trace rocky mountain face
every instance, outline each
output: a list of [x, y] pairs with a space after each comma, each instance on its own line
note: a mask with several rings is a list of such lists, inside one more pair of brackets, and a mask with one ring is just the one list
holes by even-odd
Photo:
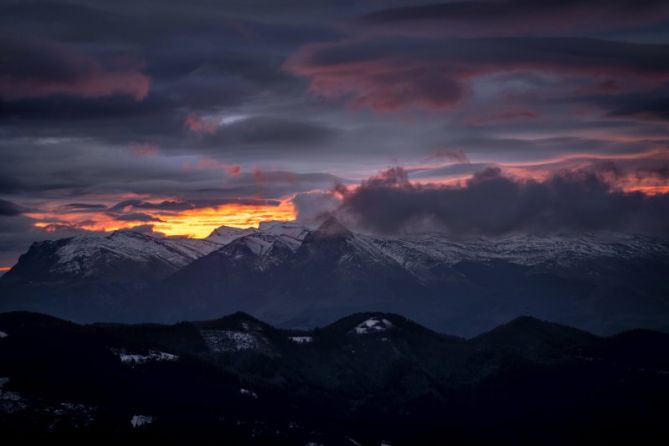
[[603, 334], [639, 327], [669, 330], [669, 284], [664, 278], [669, 268], [669, 241], [646, 236], [619, 234], [555, 234], [543, 236], [519, 235], [456, 240], [439, 233], [397, 237], [383, 237], [352, 232], [332, 218], [313, 230], [292, 222], [264, 222], [257, 231], [220, 227], [207, 240], [161, 239], [125, 231], [105, 237], [77, 238], [36, 244], [0, 282], [4, 296], [0, 300], [0, 308], [43, 311], [81, 321], [176, 321], [188, 319], [205, 319], [213, 315], [243, 310], [283, 327], [307, 328], [327, 323], [355, 311], [390, 311], [408, 316], [434, 329], [471, 337], [524, 313]]
[[[0, 309], [32, 309], [51, 313], [78, 320], [106, 319], [102, 315], [112, 309], [119, 296], [130, 294], [161, 281], [198, 258], [202, 257], [223, 246], [218, 232], [213, 233], [210, 239], [200, 240], [196, 239], [159, 237], [128, 230], [121, 230], [105, 235], [88, 235], [34, 243], [13, 268], [0, 278], [0, 289], [2, 293], [0, 300]], [[239, 236], [244, 236], [244, 231], [233, 231]], [[228, 238], [232, 237], [232, 228], [226, 228], [231, 230]]]
[[361, 313], [349, 315], [324, 327], [306, 331], [278, 329], [241, 312], [215, 320], [167, 325], [75, 324], [40, 314], [17, 312], [0, 314], [0, 428], [4, 439], [38, 437], [47, 433], [64, 440], [83, 440], [101, 435], [116, 441], [145, 441], [250, 444], [398, 445], [423, 444], [565, 444], [620, 443], [665, 444], [668, 438], [664, 408], [669, 394], [669, 334], [637, 329], [611, 337], [599, 337], [580, 330], [523, 316], [471, 339], [442, 335], [394, 313]]

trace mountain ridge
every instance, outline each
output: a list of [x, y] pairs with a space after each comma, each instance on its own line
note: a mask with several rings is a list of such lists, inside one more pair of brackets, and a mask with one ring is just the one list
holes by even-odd
[[[218, 232], [235, 235], [222, 245], [205, 240], [162, 238], [126, 231], [96, 237], [66, 239], [34, 245], [15, 268], [0, 278], [0, 309], [32, 309], [86, 322], [100, 321], [157, 322], [206, 318], [211, 315], [241, 310], [290, 328], [307, 328], [331, 322], [339, 316], [360, 311], [388, 311], [403, 314], [433, 328], [471, 337], [523, 313], [605, 334], [632, 327], [665, 328], [669, 312], [669, 288], [662, 277], [669, 266], [669, 241], [648, 236], [610, 233], [586, 235], [564, 234], [546, 236], [516, 235], [458, 240], [437, 233], [399, 237], [383, 237], [353, 232], [332, 218], [313, 230], [294, 222], [265, 222], [257, 229], [219, 228]], [[74, 240], [86, 240], [85, 249], [78, 249]], [[47, 273], [54, 267], [59, 274]]]

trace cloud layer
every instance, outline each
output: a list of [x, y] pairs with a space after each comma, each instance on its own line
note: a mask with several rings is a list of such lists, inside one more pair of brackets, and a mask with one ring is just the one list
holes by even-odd
[[487, 235], [491, 236], [514, 232], [546, 233], [560, 231], [574, 232], [593, 231], [621, 231], [646, 232], [669, 235], [669, 195], [648, 196], [641, 193], [627, 193], [612, 188], [599, 172], [590, 170], [566, 172], [553, 175], [543, 181], [513, 179], [503, 174], [499, 168], [489, 168], [476, 174], [462, 186], [415, 185], [409, 181], [406, 171], [394, 167], [366, 181], [359, 187], [345, 194], [339, 211], [362, 228], [376, 232], [391, 233], [431, 230], [440, 230], [456, 236]]
[[610, 88], [618, 90], [639, 88], [639, 83], [658, 85], [669, 80], [669, 45], [637, 45], [624, 42], [614, 42], [585, 38], [486, 38], [444, 41], [439, 39], [388, 38], [306, 46], [289, 60], [286, 66], [291, 72], [311, 78], [311, 92], [328, 97], [345, 97], [356, 107], [369, 107], [381, 111], [390, 111], [410, 106], [429, 109], [448, 109], [458, 104], [470, 90], [472, 79], [495, 74], [521, 72], [539, 72], [556, 74], [562, 76], [585, 76], [599, 80], [602, 85], [611, 82]]

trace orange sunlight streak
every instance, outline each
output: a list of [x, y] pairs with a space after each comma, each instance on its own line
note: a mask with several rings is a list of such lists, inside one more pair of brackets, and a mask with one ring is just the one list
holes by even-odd
[[169, 236], [183, 236], [193, 238], [205, 238], [215, 229], [223, 225], [242, 228], [258, 226], [261, 221], [274, 220], [291, 221], [296, 219], [296, 211], [290, 199], [284, 199], [277, 206], [267, 205], [253, 205], [227, 204], [212, 208], [203, 208], [171, 213], [151, 211], [145, 212], [156, 218], [156, 221], [143, 222], [139, 221], [120, 221], [103, 212], [76, 214], [59, 214], [55, 212], [44, 212], [25, 214], [36, 221], [33, 226], [49, 231], [55, 230], [58, 225], [66, 225], [90, 231], [112, 231], [122, 229], [130, 229], [137, 226], [148, 224], [153, 226], [153, 230]]
[[174, 216], [162, 217], [163, 221], [153, 223], [155, 230], [170, 236], [186, 236], [196, 238], [205, 238], [215, 229], [222, 225], [243, 228], [254, 226], [258, 226], [260, 222], [270, 220], [280, 220], [284, 221], [295, 220], [296, 214], [293, 204], [288, 200], [283, 200], [279, 206], [256, 206], [233, 204], [223, 205], [213, 209], [209, 208], [186, 211]]

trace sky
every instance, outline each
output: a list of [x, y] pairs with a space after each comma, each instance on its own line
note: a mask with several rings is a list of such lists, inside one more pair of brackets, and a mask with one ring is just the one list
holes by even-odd
[[669, 233], [669, 2], [658, 0], [518, 0], [433, 2], [414, 0], [195, 0], [69, 1], [41, 2], [0, 0], [0, 271], [7, 270], [34, 241], [130, 228], [158, 235], [203, 237], [220, 225], [247, 227], [272, 219], [314, 222], [330, 211], [361, 230], [384, 233], [439, 229], [454, 235], [492, 235], [518, 231], [587, 231], [606, 230]]

